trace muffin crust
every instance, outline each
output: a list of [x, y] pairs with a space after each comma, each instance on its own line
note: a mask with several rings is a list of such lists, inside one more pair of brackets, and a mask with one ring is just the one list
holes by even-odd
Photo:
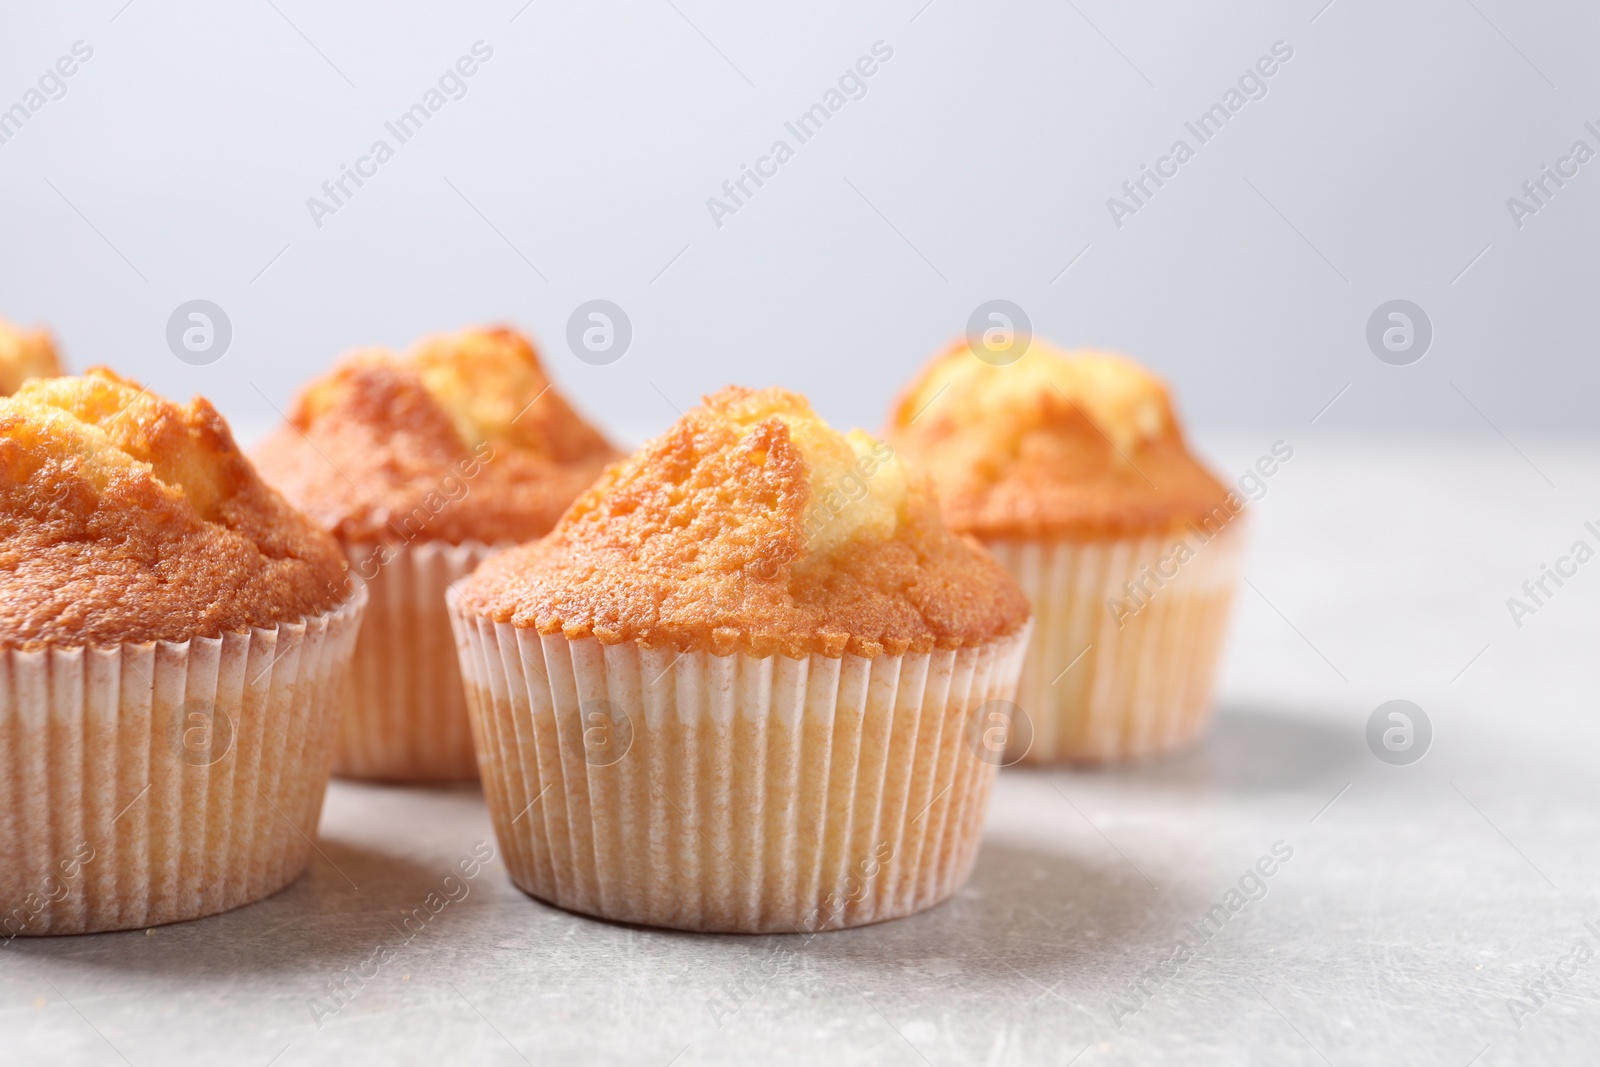
[[507, 328], [494, 328], [426, 339], [404, 358], [377, 348], [355, 352], [300, 392], [284, 424], [253, 450], [252, 456], [265, 479], [345, 543], [441, 540], [451, 543], [521, 541], [547, 533], [574, 498], [619, 454], [553, 389], [530, 342]]
[[177, 641], [265, 627], [326, 611], [343, 599], [345, 563], [337, 544], [264, 484], [234, 442], [226, 422], [203, 397], [178, 406], [101, 367], [81, 377], [34, 379], [0, 403], [0, 646], [27, 649], [50, 645], [108, 645], [122, 642]]
[[1015, 632], [1025, 624], [1030, 610], [1017, 584], [977, 545], [946, 530], [927, 480], [908, 472], [890, 447], [859, 432], [844, 436], [826, 427], [801, 396], [782, 390], [729, 387], [713, 395], [578, 498], [550, 536], [487, 560], [462, 588], [462, 606], [494, 620], [545, 633], [717, 653], [874, 656], [970, 646]]
[[1035, 338], [1025, 355], [1013, 364], [995, 367], [973, 355], [964, 339], [937, 356], [904, 392], [891, 413], [889, 436], [908, 459], [921, 465], [937, 484], [947, 522], [956, 530], [987, 540], [1025, 538], [1111, 539], [1175, 529], [1188, 522], [1224, 526], [1243, 505], [1188, 452], [1163, 382], [1123, 356], [1090, 351], [1064, 353]]
[[57, 376], [62, 373], [61, 364], [49, 334], [44, 330], [22, 331], [0, 318], [0, 395], [12, 395], [28, 378]]

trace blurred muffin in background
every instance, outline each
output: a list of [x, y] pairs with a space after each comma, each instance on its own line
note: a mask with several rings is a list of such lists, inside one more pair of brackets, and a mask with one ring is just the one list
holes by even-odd
[[932, 476], [950, 527], [976, 537], [1018, 578], [1035, 608], [1035, 627], [1017, 699], [1028, 721], [1013, 725], [1010, 759], [1093, 763], [1138, 758], [1179, 747], [1201, 734], [1209, 718], [1213, 680], [1240, 565], [1240, 502], [1188, 451], [1163, 382], [1125, 357], [1097, 351], [1063, 352], [1035, 338], [1016, 362], [999, 365], [979, 357], [964, 340], [936, 356], [907, 389], [890, 415], [889, 438], [901, 453]]
[[27, 379], [39, 377], [53, 377], [63, 374], [63, 368], [49, 333], [44, 330], [23, 331], [0, 318], [0, 395], [12, 395]]
[[283, 424], [252, 451], [263, 477], [340, 541], [356, 579], [368, 585], [372, 603], [358, 645], [335, 774], [392, 781], [476, 778], [476, 762], [444, 600], [445, 589], [498, 549], [548, 533], [567, 506], [619, 455], [602, 434], [582, 419], [552, 386], [530, 341], [508, 328], [476, 329], [425, 339], [403, 357], [378, 348], [354, 352], [302, 390]]
[[0, 773], [0, 937], [137, 928], [209, 915], [262, 898], [293, 881], [308, 861], [333, 754], [341, 690], [366, 594], [346, 582], [344, 557], [334, 540], [265, 485], [236, 446], [226, 423], [204, 398], [179, 406], [103, 369], [82, 376], [32, 380], [0, 404]]
[[908, 470], [881, 440], [833, 431], [796, 393], [729, 388], [711, 396], [580, 496], [550, 536], [488, 560], [451, 598], [469, 704], [476, 723], [485, 794], [512, 880], [524, 891], [563, 907], [622, 921], [696, 930], [786, 933], [853, 926], [910, 914], [950, 897], [970, 872], [996, 766], [981, 744], [983, 710], [1013, 696], [1030, 614], [1023, 592], [979, 546], [947, 530], [925, 479]]

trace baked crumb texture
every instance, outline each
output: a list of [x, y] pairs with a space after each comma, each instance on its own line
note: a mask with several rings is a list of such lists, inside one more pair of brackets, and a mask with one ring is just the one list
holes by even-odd
[[62, 366], [50, 335], [44, 330], [23, 331], [0, 318], [0, 395], [12, 395], [28, 378], [57, 376], [62, 374]]
[[832, 430], [794, 392], [730, 387], [715, 394], [623, 463], [616, 465], [574, 503], [549, 537], [488, 560], [463, 587], [463, 606], [488, 619], [574, 639], [593, 636], [605, 645], [637, 640], [646, 647], [792, 657], [896, 654], [975, 645], [1022, 629], [1030, 611], [1017, 584], [977, 545], [946, 530], [927, 480], [910, 472], [890, 447], [857, 430], [847, 435]]
[[234, 442], [227, 424], [205, 398], [179, 406], [101, 367], [82, 376], [34, 379], [0, 402], [0, 645], [24, 650], [43, 646], [186, 640], [270, 626], [323, 612], [344, 599], [346, 566], [338, 545], [263, 483]]
[[552, 386], [530, 341], [508, 328], [493, 328], [428, 338], [403, 357], [379, 348], [356, 351], [302, 390], [283, 425], [251, 452], [265, 479], [345, 543], [407, 543], [418, 540], [505, 542], [525, 540], [546, 534], [571, 502], [618, 454], [602, 434], [583, 420]]
[[1240, 504], [1227, 505], [1228, 491], [1188, 451], [1163, 382], [1123, 356], [1093, 351], [1063, 352], [1035, 337], [1025, 354], [1014, 363], [998, 367], [975, 356], [963, 339], [938, 355], [906, 389], [890, 415], [889, 438], [903, 455], [934, 478], [950, 527], [981, 538], [1112, 539], [1182, 528], [1188, 522], [1226, 523]]

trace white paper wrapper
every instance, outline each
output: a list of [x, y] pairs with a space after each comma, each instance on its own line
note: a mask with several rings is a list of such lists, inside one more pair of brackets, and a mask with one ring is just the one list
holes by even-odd
[[980, 760], [971, 725], [982, 704], [1012, 697], [1027, 632], [974, 649], [865, 658], [719, 656], [544, 635], [459, 612], [452, 610], [488, 804], [513, 882], [526, 892], [564, 908], [628, 922], [701, 931], [802, 932], [860, 925], [910, 914], [950, 897], [965, 880], [973, 861], [997, 762]]
[[333, 753], [340, 691], [367, 597], [359, 588], [345, 604], [323, 615], [252, 632], [186, 641], [0, 653], [0, 938], [138, 928], [212, 915], [263, 898], [292, 882], [308, 863]]
[[446, 590], [503, 547], [473, 542], [455, 545], [436, 540], [405, 545], [354, 544], [346, 546], [352, 575], [366, 583], [371, 599], [357, 644], [333, 772], [344, 777], [390, 781], [471, 780], [479, 774], [445, 602]]
[[[1016, 699], [1032, 721], [1031, 745], [1018, 729], [1008, 758], [1037, 763], [1063, 762], [1094, 763], [1131, 760], [1173, 750], [1199, 737], [1210, 719], [1213, 681], [1242, 560], [1243, 522], [1237, 517], [1208, 541], [1195, 533], [1154, 538], [1096, 542], [1028, 541], [986, 543], [986, 547], [1018, 580], [1036, 612], [1032, 637]], [[1175, 545], [1182, 540], [1193, 554], [1179, 563]]]

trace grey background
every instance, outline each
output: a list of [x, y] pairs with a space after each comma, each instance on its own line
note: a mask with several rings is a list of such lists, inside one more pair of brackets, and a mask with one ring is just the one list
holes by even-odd
[[[8, 5], [0, 46], [0, 106], [8, 106], [79, 39], [95, 56], [0, 152], [0, 316], [54, 326], [75, 368], [105, 362], [173, 395], [210, 395], [248, 439], [272, 423], [295, 387], [351, 345], [403, 345], [428, 332], [497, 319], [521, 324], [544, 344], [560, 384], [625, 441], [659, 430], [701, 394], [731, 381], [802, 389], [833, 422], [879, 427], [894, 392], [983, 300], [1004, 296], [1026, 307], [1039, 333], [1063, 344], [1121, 348], [1170, 377], [1193, 427], [1301, 426], [1350, 385], [1318, 427], [1528, 434], [1593, 429], [1597, 368], [1588, 356], [1600, 161], [1590, 164], [1519, 232], [1504, 202], [1570, 146], [1600, 114], [1594, 53], [1600, 16], [1592, 6], [1480, 0], [1187, 4], [901, 2], [740, 7], [685, 0], [600, 4], [314, 5], [295, 0], [218, 5], [112, 0], [96, 4]], [[339, 213], [315, 227], [305, 203], [480, 39], [495, 56]], [[1104, 201], [1159, 156], [1278, 39], [1295, 55], [1147, 207], [1116, 229]], [[771, 143], [879, 39], [894, 57], [739, 213], [715, 227], [705, 202]], [[1369, 312], [1394, 297], [1423, 305], [1436, 327], [1432, 351], [1412, 367], [1383, 366], [1363, 342]], [[562, 343], [569, 312], [597, 296], [623, 305], [635, 325], [632, 351], [606, 368], [581, 364]], [[162, 340], [168, 314], [193, 297], [217, 301], [234, 321], [233, 349], [211, 367], [183, 366]]]
[[[92, 5], [8, 6], [0, 30], [0, 108], [80, 39], [95, 56], [0, 152], [0, 316], [53, 326], [75, 368], [104, 361], [173, 396], [210, 395], [248, 440], [342, 349], [504, 318], [537, 335], [562, 386], [623, 441], [660, 430], [699, 394], [732, 381], [800, 388], [835, 423], [877, 426], [902, 382], [988, 298], [1014, 299], [1058, 343], [1119, 347], [1166, 374], [1217, 469], [1233, 481], [1281, 438], [1296, 451], [1251, 506], [1251, 550], [1219, 683], [1216, 727], [1197, 749], [1138, 769], [1001, 773], [975, 877], [954, 902], [913, 918], [821, 940], [721, 1028], [707, 1006], [783, 939], [711, 938], [610, 926], [529, 902], [495, 869], [468, 900], [330, 1026], [317, 1030], [305, 1004], [489, 828], [475, 793], [332, 784], [312, 870], [282, 895], [224, 916], [145, 932], [19, 941], [0, 951], [0, 1060], [33, 1063], [728, 1063], [1435, 1063], [1452, 1067], [1593, 1061], [1600, 963], [1590, 963], [1521, 1028], [1507, 1007], [1600, 919], [1595, 630], [1600, 562], [1589, 564], [1519, 628], [1505, 604], [1600, 519], [1592, 323], [1598, 159], [1518, 231], [1504, 201], [1600, 120], [1594, 8], [1491, 1], [1004, 5], [969, 0], [748, 9], [677, 0], [598, 6], [542, 0], [436, 10], [255, 0], [224, 7], [113, 0]], [[1260, 902], [1122, 1029], [1108, 1004], [1279, 837], [1297, 856]], [[1280, 38], [1296, 52], [1268, 86], [1119, 232], [1104, 204]], [[496, 50], [482, 72], [319, 231], [304, 204], [480, 38]], [[879, 39], [895, 57], [720, 230], [704, 204]], [[1435, 730], [1426, 758], [1406, 768], [1380, 764], [1362, 739], [1372, 709], [1399, 697], [1423, 706]], [[635, 342], [618, 363], [591, 367], [564, 348], [568, 314], [597, 297], [628, 309]], [[1389, 367], [1366, 349], [1367, 316], [1392, 298], [1426, 308], [1436, 339], [1420, 363]], [[164, 340], [171, 311], [197, 297], [228, 309], [234, 343], [214, 365], [183, 364]]]

